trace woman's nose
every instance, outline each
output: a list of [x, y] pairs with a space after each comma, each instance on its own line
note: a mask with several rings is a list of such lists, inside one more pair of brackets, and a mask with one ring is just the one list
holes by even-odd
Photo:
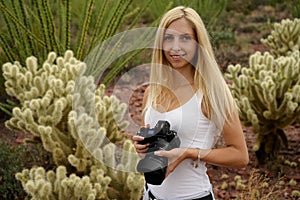
[[181, 50], [180, 43], [178, 39], [174, 39], [174, 41], [172, 43], [172, 47], [170, 48], [174, 51], [178, 51]]

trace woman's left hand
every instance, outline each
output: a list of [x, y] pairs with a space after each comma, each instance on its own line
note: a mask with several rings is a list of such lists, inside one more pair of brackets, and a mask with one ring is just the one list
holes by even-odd
[[166, 173], [166, 178], [186, 157], [186, 148], [174, 148], [174, 149], [167, 151], [155, 151], [154, 153], [155, 155], [168, 158], [168, 165]]

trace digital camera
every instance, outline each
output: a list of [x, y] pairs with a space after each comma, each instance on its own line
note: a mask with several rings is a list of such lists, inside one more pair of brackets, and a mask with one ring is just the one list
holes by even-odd
[[155, 185], [160, 185], [163, 181], [165, 177], [168, 164], [168, 159], [165, 157], [161, 157], [154, 155], [153, 151], [161, 150], [165, 150], [167, 151], [180, 146], [180, 140], [175, 131], [170, 130], [170, 125], [168, 121], [159, 120], [153, 129], [145, 128], [141, 128], [137, 134], [138, 135], [144, 137], [144, 140], [140, 141], [139, 144], [145, 144], [149, 143], [150, 145], [146, 155], [142, 160], [140, 160], [137, 166], [137, 171], [144, 173], [145, 178], [146, 182]]

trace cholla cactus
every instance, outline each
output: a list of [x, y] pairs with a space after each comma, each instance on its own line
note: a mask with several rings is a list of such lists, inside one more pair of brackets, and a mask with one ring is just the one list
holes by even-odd
[[103, 199], [107, 196], [106, 192], [110, 182], [111, 178], [104, 175], [104, 171], [95, 167], [91, 168], [90, 176], [79, 177], [75, 174], [71, 174], [68, 178], [66, 169], [64, 166], [60, 166], [56, 169], [56, 173], [52, 170], [45, 172], [44, 168], [40, 167], [36, 168], [32, 168], [31, 170], [25, 169], [20, 173], [16, 173], [16, 178], [21, 181], [23, 186], [28, 194], [29, 194], [36, 199], [47, 199], [51, 200], [62, 199], [86, 199], [88, 200]]
[[296, 121], [300, 113], [300, 60], [299, 51], [294, 51], [291, 56], [275, 58], [267, 52], [262, 55], [259, 51], [250, 56], [249, 68], [243, 68], [239, 65], [230, 65], [228, 68], [229, 73], [225, 74], [226, 78], [232, 81], [230, 87], [241, 111], [240, 116], [242, 121], [247, 125], [253, 126], [253, 131], [258, 134], [257, 140], [254, 148], [260, 161], [269, 158], [274, 159], [283, 144], [287, 146], [287, 139], [283, 131], [284, 128]]
[[[72, 51], [67, 51], [64, 57], [58, 57], [52, 51], [40, 69], [35, 57], [29, 57], [26, 61], [26, 67], [22, 67], [17, 61], [13, 64], [7, 63], [3, 65], [3, 74], [6, 80], [5, 85], [8, 94], [14, 96], [20, 101], [21, 107], [13, 109], [13, 117], [5, 123], [7, 127], [21, 131], [32, 133], [33, 140], [42, 142], [45, 149], [52, 153], [54, 162], [57, 166], [65, 166], [67, 175], [74, 174], [69, 177], [65, 177], [66, 181], [79, 180], [84, 182], [94, 195], [85, 197], [100, 199], [123, 196], [127, 199], [139, 199], [143, 188], [144, 181], [142, 175], [136, 173], [135, 167], [139, 159], [130, 140], [124, 140], [125, 135], [120, 133], [121, 129], [128, 124], [122, 120], [127, 105], [120, 103], [116, 97], [104, 95], [104, 85], [96, 88], [93, 77], [82, 76], [87, 65], [73, 57]], [[25, 189], [34, 199], [39, 199], [41, 194], [49, 194], [39, 192], [40, 187], [32, 187], [32, 184], [38, 185], [43, 183], [41, 187], [47, 190], [52, 187], [49, 198], [53, 196], [57, 199], [65, 199], [60, 193], [57, 185], [50, 187], [47, 178], [36, 179], [23, 173], [23, 175], [19, 175]], [[90, 180], [95, 180], [90, 175], [94, 170], [101, 170], [105, 173], [99, 180], [89, 183], [86, 178], [78, 178], [75, 174], [89, 176]], [[96, 189], [103, 179], [106, 184], [110, 178], [109, 187], [102, 187], [100, 192]], [[117, 150], [115, 142], [123, 142], [123, 152]], [[116, 162], [115, 154], [121, 155], [121, 161]], [[76, 190], [69, 188], [68, 193]], [[78, 197], [74, 193], [71, 197]], [[132, 183], [133, 178], [136, 182]]]
[[277, 154], [282, 147], [289, 145], [283, 129], [289, 125], [300, 120], [300, 25], [300, 20], [296, 19], [292, 21], [288, 19], [275, 24], [275, 29], [266, 39], [262, 39], [262, 42], [272, 49], [268, 52], [263, 53], [257, 52], [249, 57], [249, 68], [243, 68], [238, 64], [234, 66], [230, 65], [228, 68], [229, 73], [225, 73], [225, 77], [231, 81], [230, 87], [239, 107], [241, 111], [240, 116], [245, 125], [252, 125], [254, 133], [258, 134], [254, 148], [259, 162], [263, 163], [268, 160], [272, 161], [277, 159]]
[[290, 55], [294, 50], [299, 50], [300, 48], [300, 19], [297, 18], [293, 20], [293, 21], [289, 19], [285, 19], [280, 22], [282, 23], [275, 23], [274, 25], [274, 29], [268, 37], [266, 38], [261, 39], [262, 43], [269, 47], [271, 52], [275, 57], [284, 56]]

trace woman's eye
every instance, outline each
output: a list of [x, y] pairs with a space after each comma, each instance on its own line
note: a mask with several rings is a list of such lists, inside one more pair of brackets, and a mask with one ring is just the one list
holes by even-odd
[[186, 41], [191, 39], [191, 37], [187, 35], [183, 35], [185, 36], [182, 36], [182, 40]]
[[164, 38], [165, 41], [169, 41], [173, 39], [174, 38], [170, 35], [165, 35]]

